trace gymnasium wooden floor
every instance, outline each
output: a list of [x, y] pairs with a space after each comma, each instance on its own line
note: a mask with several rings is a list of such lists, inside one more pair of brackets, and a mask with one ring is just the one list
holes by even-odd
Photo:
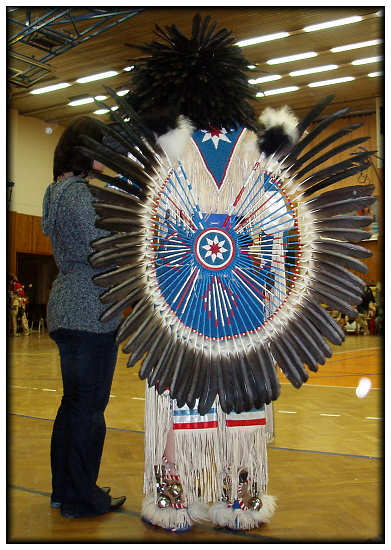
[[[172, 534], [143, 524], [139, 516], [142, 497], [144, 383], [138, 379], [137, 370], [126, 369], [126, 358], [120, 351], [106, 418], [108, 428], [99, 481], [101, 485], [111, 485], [113, 495], [127, 495], [127, 501], [120, 511], [95, 518], [72, 520], [63, 518], [58, 510], [50, 508], [50, 436], [62, 389], [57, 349], [46, 333], [34, 333], [28, 337], [8, 338], [8, 542], [65, 542], [227, 543], [346, 542], [383, 542], [383, 391], [383, 355], [381, 338], [373, 336], [349, 336], [317, 374], [312, 373], [309, 381], [300, 391], [283, 382], [281, 395], [274, 406], [275, 438], [269, 448], [270, 479], [268, 492], [278, 498], [278, 508], [270, 523], [259, 529], [245, 533], [217, 530], [210, 524], [197, 526], [187, 533]], [[360, 377], [370, 378], [373, 387], [365, 399], [357, 398], [355, 390]]]

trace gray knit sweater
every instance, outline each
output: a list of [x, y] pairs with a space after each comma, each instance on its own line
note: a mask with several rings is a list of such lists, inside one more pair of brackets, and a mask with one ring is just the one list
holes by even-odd
[[89, 265], [88, 257], [93, 251], [90, 242], [109, 233], [95, 227], [95, 211], [92, 204], [92, 197], [85, 180], [79, 176], [72, 176], [48, 185], [43, 201], [42, 229], [44, 233], [50, 237], [55, 259], [59, 272], [53, 284], [49, 299], [47, 313], [47, 323], [49, 332], [62, 328], [99, 333], [108, 332], [116, 330], [121, 320], [120, 316], [106, 323], [99, 322], [99, 317], [108, 306], [101, 303], [98, 296], [105, 290], [93, 284], [92, 277], [100, 272]]

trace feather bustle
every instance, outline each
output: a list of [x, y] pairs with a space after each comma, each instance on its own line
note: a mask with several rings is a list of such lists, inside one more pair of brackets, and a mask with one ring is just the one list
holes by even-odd
[[112, 287], [108, 290], [100, 295], [100, 301], [104, 304], [109, 304], [120, 300], [126, 296], [132, 291], [137, 288], [143, 285], [144, 274], [138, 274], [124, 281], [119, 284]]
[[362, 123], [355, 123], [339, 130], [335, 132], [329, 136], [313, 147], [302, 156], [296, 160], [292, 168], [296, 170], [306, 162], [317, 154], [324, 149], [339, 139], [350, 133], [357, 128], [362, 126]]
[[114, 233], [107, 237], [101, 237], [95, 240], [90, 243], [92, 248], [96, 251], [110, 250], [111, 251], [116, 248], [118, 244], [129, 244], [136, 243], [140, 241], [140, 235], [137, 231], [132, 233]]
[[332, 343], [339, 346], [345, 339], [345, 334], [338, 324], [334, 319], [325, 309], [315, 302], [307, 301], [305, 308], [305, 311], [308, 316], [316, 326], [321, 334], [325, 337]]
[[364, 162], [360, 162], [362, 163], [349, 165], [344, 169], [335, 173], [323, 175], [319, 178], [306, 180], [301, 184], [306, 188], [303, 193], [303, 197], [307, 197], [312, 195], [317, 192], [330, 186], [340, 182], [357, 174], [366, 171], [368, 167]]
[[140, 379], [144, 379], [149, 378], [152, 372], [156, 365], [157, 360], [161, 353], [162, 344], [165, 345], [165, 342], [169, 339], [167, 334], [163, 329], [158, 334], [149, 351], [140, 368], [139, 375]]
[[292, 341], [292, 345], [294, 345], [298, 354], [303, 362], [306, 364], [311, 371], [316, 372], [318, 371], [318, 365], [316, 359], [313, 355], [309, 346], [306, 346], [302, 339], [298, 337], [296, 333], [292, 328], [290, 323], [287, 327], [288, 338]]
[[275, 356], [278, 365], [284, 374], [286, 378], [290, 381], [293, 386], [297, 388], [301, 387], [303, 381], [300, 375], [295, 366], [292, 362], [283, 344], [279, 338], [274, 338], [271, 342], [271, 346], [274, 357]]
[[207, 414], [215, 400], [218, 391], [217, 376], [217, 371], [215, 362], [210, 355], [207, 363], [205, 367], [206, 374], [205, 378], [206, 378], [203, 390], [200, 395], [198, 406], [198, 412], [202, 415]]
[[105, 310], [100, 317], [100, 322], [106, 322], [121, 314], [127, 308], [132, 306], [144, 297], [144, 288], [135, 288], [134, 290]]
[[116, 340], [117, 344], [121, 343], [124, 339], [128, 337], [131, 333], [135, 331], [138, 326], [149, 314], [151, 310], [151, 305], [148, 299], [146, 299], [139, 302], [128, 317], [124, 319], [120, 325], [116, 336]]
[[[309, 322], [302, 310], [296, 310], [295, 314], [300, 320], [298, 324], [298, 328], [303, 330], [307, 337], [311, 337], [311, 345], [313, 350], [320, 350], [320, 360], [317, 361], [323, 365], [325, 361], [325, 357], [330, 358], [332, 355], [332, 350], [328, 344], [325, 341], [321, 334], [313, 324]], [[315, 343], [315, 349], [313, 346]]]
[[93, 277], [93, 281], [97, 286], [106, 287], [112, 286], [123, 282], [128, 279], [130, 274], [134, 274], [138, 272], [142, 273], [144, 268], [142, 264], [138, 263], [139, 264], [128, 265], [96, 275]]
[[133, 367], [137, 362], [141, 360], [144, 355], [149, 351], [156, 336], [161, 330], [160, 324], [156, 322], [149, 323], [151, 324], [143, 323], [147, 325], [145, 330], [142, 335], [136, 340], [132, 344], [131, 349], [132, 353], [129, 357], [127, 364], [127, 367]]
[[351, 216], [339, 216], [319, 219], [314, 221], [316, 228], [338, 229], [342, 228], [353, 229], [360, 227], [365, 227], [373, 222], [373, 217], [369, 216], [360, 216], [355, 215]]
[[318, 251], [314, 250], [313, 255], [314, 259], [322, 262], [326, 262], [338, 266], [347, 267], [354, 270], [364, 274], [368, 273], [368, 267], [363, 263], [355, 259], [342, 254], [330, 251]]

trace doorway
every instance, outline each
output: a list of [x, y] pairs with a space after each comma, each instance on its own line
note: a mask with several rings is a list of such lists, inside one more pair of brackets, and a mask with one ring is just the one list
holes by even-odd
[[46, 320], [46, 309], [50, 291], [52, 284], [58, 273], [58, 269], [55, 263], [53, 256], [27, 253], [16, 253], [17, 276], [19, 280], [24, 286], [25, 293], [28, 298], [28, 302], [26, 312], [29, 323], [35, 322], [42, 318]]

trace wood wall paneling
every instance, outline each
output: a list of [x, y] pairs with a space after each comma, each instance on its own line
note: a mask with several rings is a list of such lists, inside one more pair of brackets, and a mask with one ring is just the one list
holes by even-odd
[[43, 234], [41, 227], [41, 217], [14, 212], [10, 211], [8, 221], [8, 271], [12, 273], [16, 273], [16, 253], [23, 253], [40, 254], [47, 255], [52, 255], [52, 250], [49, 237]]
[[41, 217], [33, 216], [32, 233], [32, 247], [33, 253], [46, 254], [51, 255], [53, 254], [51, 244], [49, 237], [45, 235], [42, 231], [41, 224]]
[[15, 213], [15, 221], [14, 225], [15, 237], [15, 251], [20, 252], [32, 252], [32, 242], [33, 220], [33, 216], [24, 214]]

